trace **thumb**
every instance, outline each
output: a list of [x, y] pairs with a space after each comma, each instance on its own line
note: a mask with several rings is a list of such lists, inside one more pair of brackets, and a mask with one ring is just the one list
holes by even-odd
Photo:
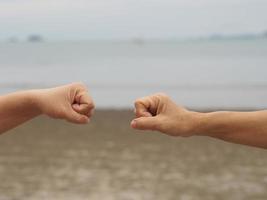
[[157, 119], [157, 117], [139, 117], [141, 118], [134, 119], [131, 123], [131, 127], [135, 129], [144, 130], [157, 130], [157, 129], [159, 122]]
[[89, 117], [85, 115], [80, 114], [75, 111], [72, 109], [70, 109], [67, 114], [66, 119], [67, 121], [78, 124], [85, 124], [89, 122]]

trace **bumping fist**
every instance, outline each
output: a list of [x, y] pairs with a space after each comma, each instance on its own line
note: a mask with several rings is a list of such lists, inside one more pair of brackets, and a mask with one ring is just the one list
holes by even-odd
[[67, 85], [48, 89], [44, 89], [35, 91], [36, 95], [36, 103], [38, 107], [42, 114], [46, 114], [50, 117], [60, 119], [65, 119], [70, 122], [74, 123], [83, 124], [88, 123], [94, 111], [94, 105], [93, 101], [88, 92], [85, 85], [78, 83], [75, 83]]
[[156, 94], [151, 96], [141, 98], [136, 100], [135, 105], [135, 110], [136, 118], [131, 123], [132, 128], [142, 130], [146, 130], [159, 131], [168, 135], [175, 136], [182, 136], [186, 137], [194, 135], [195, 116], [193, 112], [189, 111], [182, 107], [176, 105], [169, 97], [164, 94]]

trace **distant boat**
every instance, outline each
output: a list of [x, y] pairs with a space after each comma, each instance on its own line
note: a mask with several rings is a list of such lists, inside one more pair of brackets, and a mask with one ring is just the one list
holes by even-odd
[[43, 42], [43, 38], [39, 35], [30, 35], [28, 38], [28, 42]]

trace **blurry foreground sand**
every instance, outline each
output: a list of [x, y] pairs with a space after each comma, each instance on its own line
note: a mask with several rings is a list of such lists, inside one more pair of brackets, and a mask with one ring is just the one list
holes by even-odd
[[267, 199], [267, 151], [259, 149], [230, 144], [212, 139], [196, 137], [188, 139], [168, 137], [157, 133], [141, 133], [130, 129], [129, 125], [132, 115], [130, 111], [98, 111], [91, 124], [84, 126], [71, 125], [65, 122], [48, 119], [44, 117], [38, 118], [0, 137], [0, 200], [46, 200], [50, 199], [65, 200], [80, 200], [84, 199], [97, 200], [187, 200], [215, 200], [227, 199], [242, 200], [247, 199], [260, 200]]

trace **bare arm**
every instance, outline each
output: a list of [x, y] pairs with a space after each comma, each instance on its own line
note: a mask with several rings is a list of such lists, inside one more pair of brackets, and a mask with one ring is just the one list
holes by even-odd
[[258, 111], [256, 112], [215, 112], [203, 114], [199, 115], [198, 125], [196, 128], [196, 134], [209, 136], [221, 139], [226, 141], [258, 147], [267, 148], [267, 111]]
[[137, 100], [135, 104], [136, 110], [136, 119], [132, 120], [131, 127], [142, 130], [156, 130], [169, 135], [176, 136], [183, 136], [185, 137], [197, 135], [204, 136], [208, 136], [224, 140], [230, 142], [265, 148], [267, 148], [267, 111], [245, 112], [220, 112], [202, 113], [190, 111], [180, 106], [177, 106], [170, 98], [163, 94], [158, 94], [146, 97]]
[[41, 114], [41, 111], [38, 109], [34, 99], [34, 94], [31, 90], [26, 92], [20, 92], [0, 97], [0, 133], [2, 133], [23, 123]]
[[42, 114], [45, 114], [53, 118], [64, 119], [74, 123], [79, 123], [81, 124], [89, 122], [91, 116], [94, 108], [93, 102], [88, 93], [86, 89], [82, 84], [78, 83], [67, 85], [50, 89], [34, 90], [27, 91], [14, 93], [3, 96], [0, 96], [0, 133], [5, 132], [27, 121]]

